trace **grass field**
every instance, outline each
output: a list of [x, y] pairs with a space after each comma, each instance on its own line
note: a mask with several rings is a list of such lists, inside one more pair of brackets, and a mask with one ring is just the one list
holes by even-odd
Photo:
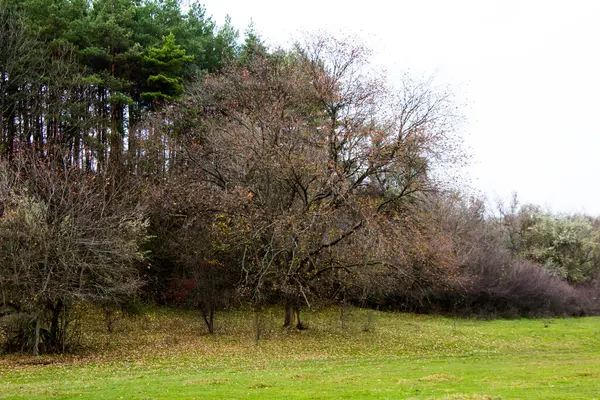
[[122, 320], [113, 333], [106, 333], [99, 313], [87, 326], [81, 328], [81, 341], [84, 346], [79, 356], [7, 356], [0, 359], [0, 398], [30, 399], [55, 398], [151, 399], [270, 398], [511, 399], [600, 399], [600, 318], [480, 321], [347, 309], [343, 316], [338, 309], [303, 313], [310, 330], [297, 332], [281, 329], [281, 310], [271, 309], [260, 314], [261, 340], [255, 341], [255, 316], [250, 312], [230, 312], [217, 316], [218, 334], [208, 337], [197, 313], [154, 308], [140, 316]]

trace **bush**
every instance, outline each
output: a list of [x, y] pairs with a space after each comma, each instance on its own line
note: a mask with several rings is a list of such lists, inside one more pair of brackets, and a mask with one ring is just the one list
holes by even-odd
[[57, 165], [46, 160], [22, 159], [13, 160], [13, 167], [0, 166], [0, 195], [5, 203], [5, 216], [0, 221], [0, 289], [4, 304], [15, 311], [7, 320], [9, 350], [19, 348], [38, 354], [42, 347], [49, 352], [67, 352], [73, 319], [72, 310], [77, 303], [82, 301], [101, 302], [122, 300], [136, 293], [142, 282], [139, 276], [138, 262], [144, 257], [139, 247], [146, 237], [146, 225], [136, 201], [133, 185], [116, 186], [114, 177], [95, 175], [75, 168]]
[[508, 316], [523, 316], [578, 315], [590, 313], [585, 297], [578, 294], [577, 290], [562, 279], [553, 275], [538, 265], [528, 261], [515, 260], [506, 255], [492, 255], [471, 266], [465, 273], [468, 282], [458, 303], [454, 306], [459, 312], [468, 313]]
[[[428, 238], [429, 249], [436, 249], [430, 263], [424, 265], [414, 258], [409, 260], [413, 268], [403, 270], [401, 276], [393, 277], [391, 273], [384, 280], [387, 284], [384, 291], [379, 292], [369, 298], [368, 304], [397, 310], [429, 313], [436, 312], [497, 317], [568, 315], [575, 316], [599, 313], [599, 286], [591, 283], [581, 286], [570, 282], [555, 270], [530, 260], [519, 259], [510, 244], [523, 246], [524, 240], [506, 241], [507, 235], [515, 240], [514, 232], [507, 232], [507, 226], [494, 218], [486, 218], [482, 202], [475, 200], [466, 201], [457, 194], [448, 196], [439, 195], [430, 199], [426, 206], [430, 214], [427, 226], [440, 226], [440, 231]], [[557, 238], [569, 239], [576, 233], [588, 239], [569, 241], [572, 245], [591, 243], [595, 237], [591, 230], [573, 228], [590, 225], [578, 219], [567, 222], [567, 228]], [[574, 251], [568, 254], [578, 256], [582, 253]], [[451, 240], [450, 251], [446, 243]], [[532, 237], [538, 231], [527, 234]], [[447, 264], [444, 269], [439, 264]]]

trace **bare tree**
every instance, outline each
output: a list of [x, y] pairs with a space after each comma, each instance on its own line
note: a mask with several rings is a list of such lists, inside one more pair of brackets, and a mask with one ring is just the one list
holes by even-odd
[[202, 178], [180, 168], [169, 169], [167, 180], [161, 182], [150, 190], [149, 205], [150, 232], [153, 238], [150, 243], [152, 250], [150, 258], [155, 266], [147, 271], [167, 300], [178, 305], [200, 310], [210, 334], [215, 332], [215, 313], [229, 304], [235, 293], [235, 284], [239, 275], [233, 249], [218, 242], [218, 233], [222, 227], [216, 216], [219, 199], [207, 188]]
[[191, 91], [190, 105], [198, 110], [196, 128], [185, 135], [188, 161], [217, 194], [220, 213], [215, 214], [223, 228], [219, 233], [219, 240], [238, 250], [242, 270], [241, 291], [256, 302], [275, 300], [285, 303], [285, 325], [302, 328], [299, 307], [323, 296], [319, 291], [326, 288], [327, 294], [349, 284], [359, 271], [398, 270], [402, 263], [398, 234], [407, 230], [410, 206], [421, 194], [436, 189], [429, 172], [433, 164], [448, 159], [452, 117], [447, 96], [439, 96], [426, 85], [407, 83], [398, 94], [391, 92], [383, 80], [365, 73], [369, 52], [348, 42], [318, 36], [290, 52], [256, 56], [245, 66], [230, 66], [217, 76], [209, 75]]
[[93, 175], [74, 167], [67, 167], [48, 160], [23, 156], [13, 161], [12, 166], [2, 165], [0, 172], [0, 194], [6, 205], [5, 216], [0, 223], [0, 292], [2, 304], [9, 307], [17, 314], [28, 317], [33, 329], [27, 327], [20, 338], [22, 345], [35, 354], [40, 353], [40, 344], [44, 345], [45, 351], [64, 352], [68, 343], [68, 330], [74, 305], [81, 301], [101, 302], [121, 300], [135, 294], [141, 285], [137, 265], [143, 256], [140, 246], [145, 239], [146, 226], [141, 209], [137, 203], [138, 194], [134, 184], [122, 182], [118, 183], [109, 175]]

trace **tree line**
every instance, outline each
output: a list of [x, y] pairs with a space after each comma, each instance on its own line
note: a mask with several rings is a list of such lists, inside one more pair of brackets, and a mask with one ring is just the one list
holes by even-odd
[[300, 308], [339, 303], [412, 311], [527, 315], [596, 313], [594, 295], [600, 261], [598, 220], [583, 216], [555, 216], [532, 206], [519, 207], [516, 202], [491, 216], [482, 203], [449, 186], [438, 174], [465, 161], [456, 127], [459, 116], [449, 93], [407, 76], [400, 87], [393, 87], [369, 65], [370, 51], [352, 41], [311, 34], [288, 49], [268, 49], [251, 26], [242, 39], [229, 22], [218, 28], [198, 3], [184, 9], [177, 0], [1, 0], [0, 7], [0, 110], [2, 114], [0, 145], [0, 277], [2, 340], [7, 351], [64, 352], [72, 349], [72, 329], [80, 303], [92, 303], [106, 310], [108, 330], [113, 312], [135, 300], [198, 308], [210, 333], [215, 332], [215, 311], [248, 303], [257, 313], [268, 304], [282, 304], [285, 327], [303, 329]]

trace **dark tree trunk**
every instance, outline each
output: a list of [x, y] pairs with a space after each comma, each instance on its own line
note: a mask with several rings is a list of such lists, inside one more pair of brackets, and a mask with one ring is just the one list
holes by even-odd
[[40, 340], [40, 320], [39, 315], [37, 315], [35, 321], [33, 351], [33, 355], [35, 356], [39, 356], [40, 354], [39, 348]]
[[15, 108], [14, 104], [10, 104], [7, 114], [5, 118], [8, 126], [7, 135], [6, 146], [5, 150], [6, 154], [10, 159], [14, 154], [14, 144], [16, 133], [15, 117], [14, 112], [15, 112]]
[[43, 126], [42, 117], [38, 115], [35, 116], [35, 120], [34, 135], [33, 140], [36, 151], [40, 156], [43, 154], [43, 140], [44, 130]]
[[72, 151], [72, 165], [73, 165], [79, 169], [82, 166], [80, 162], [80, 152], [81, 150], [80, 135], [81, 134], [77, 133], [74, 138], [72, 146], [73, 150]]
[[284, 327], [289, 328], [301, 330], [306, 329], [302, 322], [300, 316], [300, 308], [297, 304], [290, 302], [286, 302], [284, 309], [285, 313], [284, 318]]
[[210, 334], [214, 334], [214, 317], [215, 311], [213, 306], [209, 304], [204, 304], [201, 308], [202, 315], [208, 330]]
[[105, 167], [106, 158], [108, 150], [106, 144], [106, 124], [105, 126], [106, 110], [107, 106], [106, 101], [105, 89], [101, 87], [98, 87], [99, 96], [98, 103], [98, 107], [100, 111], [99, 128], [97, 134], [98, 138], [97, 145], [97, 159], [98, 171], [103, 171]]
[[121, 318], [121, 315], [120, 315], [118, 310], [115, 310], [111, 308], [107, 308], [104, 310], [105, 316], [105, 321], [108, 333], [112, 333], [113, 332], [115, 325]]
[[57, 304], [50, 303], [48, 308], [51, 310], [51, 323], [47, 341], [47, 350], [53, 352], [60, 353], [65, 351], [67, 322], [67, 308], [61, 298], [55, 303]]
[[49, 340], [50, 344], [53, 348], [58, 345], [59, 328], [59, 324], [60, 314], [62, 307], [62, 301], [63, 300], [59, 299], [56, 304], [50, 304], [50, 308], [52, 315], [50, 329]]
[[284, 327], [287, 328], [291, 327], [293, 318], [293, 308], [290, 304], [286, 303], [284, 309]]
[[110, 108], [111, 110], [111, 124], [110, 147], [109, 160], [114, 168], [120, 169], [122, 167], [123, 139], [124, 130], [123, 111], [123, 106], [111, 104]]

